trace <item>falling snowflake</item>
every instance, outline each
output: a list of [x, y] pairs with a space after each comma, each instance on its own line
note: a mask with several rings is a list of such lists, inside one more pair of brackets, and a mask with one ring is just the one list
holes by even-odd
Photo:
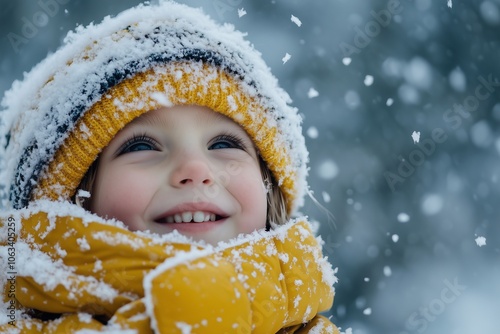
[[307, 92], [308, 98], [313, 98], [319, 96], [318, 90], [317, 92], [314, 88], [311, 87], [308, 92], [308, 94]]
[[448, 0], [447, 4], [449, 8], [452, 8], [452, 0]]
[[331, 180], [335, 178], [338, 174], [339, 172], [339, 168], [337, 164], [332, 160], [328, 159], [319, 164], [318, 171], [318, 176], [322, 179], [327, 180]]
[[406, 223], [410, 220], [410, 216], [406, 213], [402, 212], [403, 213], [399, 213], [397, 217], [398, 222], [402, 223]]
[[420, 132], [414, 131], [413, 131], [412, 135], [411, 135], [414, 142], [414, 144], [418, 143], [420, 139]]
[[284, 57], [282, 59], [284, 65], [291, 57], [291, 55], [287, 53], [286, 53]]
[[480, 247], [485, 246], [486, 244], [486, 238], [482, 236], [478, 236], [475, 240], [477, 245]]
[[319, 134], [319, 132], [317, 128], [313, 126], [312, 126], [308, 128], [307, 133], [308, 136], [313, 139], [317, 138]]
[[238, 15], [240, 18], [245, 15], [247, 14], [247, 13], [244, 8], [240, 8], [242, 9], [238, 9]]
[[395, 101], [391, 98], [388, 98], [386, 102], [387, 107], [388, 106], [391, 106], [394, 102]]
[[298, 18], [293, 15], [291, 15], [291, 21], [297, 25], [299, 27], [300, 27], [302, 23]]
[[374, 77], [370, 75], [366, 75], [364, 81], [365, 86], [370, 86], [372, 85], [374, 81]]
[[326, 192], [323, 191], [322, 194], [323, 199], [325, 203], [329, 203], [331, 199], [330, 195]]
[[347, 66], [351, 63], [352, 59], [348, 57], [346, 57], [342, 59], [343, 64], [346, 66]]

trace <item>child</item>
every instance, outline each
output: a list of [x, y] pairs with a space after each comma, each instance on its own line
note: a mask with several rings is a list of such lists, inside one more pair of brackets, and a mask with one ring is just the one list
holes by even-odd
[[337, 333], [336, 327], [317, 313], [329, 309], [333, 301], [335, 276], [305, 218], [289, 219], [304, 202], [307, 154], [298, 115], [257, 52], [230, 26], [218, 26], [199, 11], [170, 1], [157, 6], [139, 6], [68, 35], [64, 46], [28, 73], [22, 82], [16, 82], [4, 98], [1, 133], [4, 164], [0, 181], [8, 197], [0, 225], [1, 269], [9, 275], [0, 279], [4, 291], [0, 327], [1, 333], [72, 333], [85, 328], [94, 332], [157, 333]]

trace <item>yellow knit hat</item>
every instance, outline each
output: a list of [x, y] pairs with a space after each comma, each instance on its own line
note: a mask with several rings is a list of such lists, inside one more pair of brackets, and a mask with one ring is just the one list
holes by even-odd
[[[99, 25], [79, 29], [77, 33], [71, 33], [66, 45], [35, 68], [22, 83], [15, 84], [4, 100], [6, 121], [0, 132], [8, 136], [5, 153], [9, 159], [1, 174], [8, 183], [1, 184], [9, 193], [10, 204], [17, 208], [27, 205], [30, 200], [45, 198], [56, 200], [68, 200], [74, 195], [80, 182], [95, 159], [121, 129], [136, 117], [165, 105], [198, 105], [207, 107], [230, 118], [242, 126], [253, 140], [261, 156], [273, 174], [285, 196], [288, 212], [292, 214], [302, 203], [306, 189], [307, 155], [300, 126], [301, 120], [295, 109], [289, 106], [289, 98], [280, 88], [258, 53], [243, 39], [242, 34], [227, 26], [218, 26], [200, 11], [181, 5], [168, 2], [157, 7], [141, 6], [129, 10], [112, 19], [106, 19]], [[36, 97], [31, 104], [21, 98], [30, 94]]]

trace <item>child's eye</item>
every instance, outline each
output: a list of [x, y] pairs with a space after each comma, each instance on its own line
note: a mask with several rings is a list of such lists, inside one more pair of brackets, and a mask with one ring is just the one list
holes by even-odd
[[135, 136], [131, 138], [125, 143], [122, 146], [118, 151], [119, 155], [132, 152], [158, 150], [158, 146], [155, 140], [151, 138], [144, 135], [139, 136]]
[[224, 149], [228, 149], [233, 148], [238, 149], [245, 150], [245, 147], [243, 141], [239, 138], [235, 136], [231, 135], [221, 135], [219, 136], [218, 136], [212, 140], [208, 149], [211, 150]]

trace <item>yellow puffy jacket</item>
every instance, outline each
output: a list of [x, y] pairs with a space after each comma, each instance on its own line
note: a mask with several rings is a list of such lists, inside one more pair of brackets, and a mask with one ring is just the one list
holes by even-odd
[[83, 329], [93, 330], [93, 333], [265, 333], [338, 333], [336, 327], [327, 319], [317, 313], [329, 309], [333, 303], [335, 275], [330, 265], [321, 253], [321, 248], [305, 219], [292, 221], [269, 232], [258, 232], [238, 238], [218, 247], [205, 247], [187, 242], [179, 242], [183, 236], [172, 234], [161, 236], [140, 232], [131, 232], [118, 222], [104, 220], [72, 204], [41, 201], [26, 209], [2, 214], [0, 222], [0, 270], [7, 275], [0, 278], [4, 304], [0, 313], [0, 333], [73, 333]]

